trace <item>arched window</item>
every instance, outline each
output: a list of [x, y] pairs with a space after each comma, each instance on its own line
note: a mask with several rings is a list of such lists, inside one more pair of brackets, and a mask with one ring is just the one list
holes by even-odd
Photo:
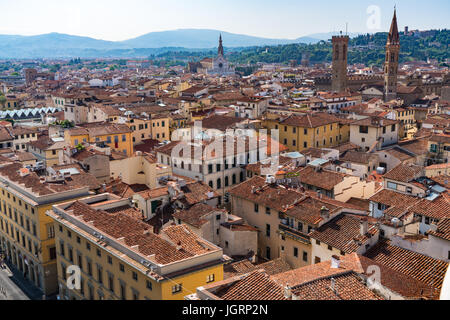
[[220, 189], [222, 187], [221, 184], [221, 179], [219, 179], [221, 178], [217, 179], [217, 189]]
[[229, 178], [227, 175], [225, 178], [225, 187], [228, 187], [229, 185]]
[[213, 188], [213, 181], [209, 181], [209, 187]]
[[244, 180], [244, 176], [243, 172], [240, 172], [240, 182], [243, 182]]
[[181, 164], [181, 169], [184, 169], [184, 161], [182, 161]]
[[236, 184], [236, 174], [233, 174], [232, 179], [232, 183], [233, 185]]

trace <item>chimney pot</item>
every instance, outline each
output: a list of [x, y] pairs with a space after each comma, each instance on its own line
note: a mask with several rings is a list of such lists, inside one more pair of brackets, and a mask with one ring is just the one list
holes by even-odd
[[332, 269], [336, 269], [340, 268], [340, 263], [341, 263], [340, 259], [341, 258], [335, 255], [333, 255], [331, 259], [331, 267]]
[[290, 284], [286, 284], [285, 288], [284, 289], [284, 297], [287, 299], [291, 299], [292, 297], [292, 291], [290, 286], [288, 285]]
[[361, 235], [363, 236], [367, 234], [368, 232], [368, 221], [367, 219], [363, 219], [361, 222], [360, 227]]

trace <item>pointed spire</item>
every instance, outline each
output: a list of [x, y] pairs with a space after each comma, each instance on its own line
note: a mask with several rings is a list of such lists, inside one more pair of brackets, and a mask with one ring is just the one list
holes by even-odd
[[394, 9], [394, 14], [390, 29], [389, 35], [388, 38], [388, 44], [399, 44], [400, 42], [400, 38], [398, 28], [396, 13], [396, 6]]
[[223, 56], [224, 54], [224, 50], [222, 41], [222, 37], [220, 33], [219, 41], [218, 54], [219, 56]]

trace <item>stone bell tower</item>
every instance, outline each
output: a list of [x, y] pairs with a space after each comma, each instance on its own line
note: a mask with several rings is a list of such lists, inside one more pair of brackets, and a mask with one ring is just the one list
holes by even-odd
[[392, 21], [390, 30], [387, 41], [386, 48], [386, 55], [384, 75], [384, 94], [385, 102], [397, 99], [397, 80], [399, 60], [400, 46], [400, 37], [397, 23], [396, 10], [394, 10], [394, 16]]
[[342, 92], [346, 91], [347, 87], [347, 68], [348, 56], [347, 58], [348, 50], [349, 36], [343, 36], [341, 31], [341, 36], [333, 36], [332, 39], [333, 50], [332, 71], [332, 92]]

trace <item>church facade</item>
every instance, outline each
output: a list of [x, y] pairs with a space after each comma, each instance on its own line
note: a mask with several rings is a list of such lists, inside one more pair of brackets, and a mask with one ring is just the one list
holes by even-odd
[[217, 57], [213, 58], [212, 60], [212, 64], [211, 68], [208, 68], [207, 71], [208, 74], [217, 75], [234, 75], [235, 71], [229, 66], [229, 62], [227, 60], [224, 55], [224, 50], [223, 45], [222, 38], [220, 35], [219, 42], [218, 53]]

